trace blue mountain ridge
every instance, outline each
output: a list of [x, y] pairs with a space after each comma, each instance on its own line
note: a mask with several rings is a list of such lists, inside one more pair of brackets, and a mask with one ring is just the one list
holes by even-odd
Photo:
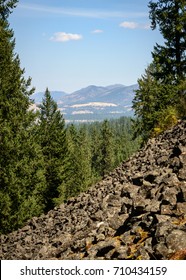
[[[63, 114], [66, 121], [91, 121], [115, 118], [118, 118], [122, 116], [133, 116], [133, 112], [131, 107], [135, 92], [138, 88], [138, 83], [130, 86], [126, 86], [119, 84], [104, 87], [100, 86], [91, 85], [87, 87], [81, 89], [69, 94], [62, 91], [51, 91], [51, 95], [57, 103], [59, 108]], [[34, 93], [31, 97], [36, 104], [41, 103], [45, 92], [37, 92], [39, 93]]]

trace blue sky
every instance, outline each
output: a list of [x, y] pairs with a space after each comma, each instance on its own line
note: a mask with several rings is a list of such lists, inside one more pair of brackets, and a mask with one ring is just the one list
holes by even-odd
[[135, 84], [144, 72], [144, 70], [152, 60], [151, 53], [156, 42], [162, 43], [163, 39], [158, 30], [154, 31], [150, 30], [150, 25], [148, 5], [149, 0], [20, 0], [17, 7], [14, 11], [10, 18], [11, 27], [13, 28], [16, 40], [16, 51], [19, 55], [21, 62], [21, 67], [25, 69], [25, 75], [32, 77], [32, 86], [36, 87], [36, 91], [45, 91], [47, 86], [50, 90], [61, 90], [69, 93], [84, 87], [91, 85], [95, 85], [104, 86], [118, 83], [126, 85]]

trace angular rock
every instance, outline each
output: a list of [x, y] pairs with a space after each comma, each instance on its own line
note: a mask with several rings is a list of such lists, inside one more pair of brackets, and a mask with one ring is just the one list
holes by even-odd
[[186, 247], [186, 231], [181, 230], [177, 229], [174, 229], [166, 238], [166, 243], [168, 248], [173, 252], [180, 250], [184, 250]]

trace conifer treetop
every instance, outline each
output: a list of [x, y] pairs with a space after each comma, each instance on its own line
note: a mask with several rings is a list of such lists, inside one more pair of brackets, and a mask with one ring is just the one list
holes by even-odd
[[12, 14], [12, 11], [16, 6], [18, 2], [18, 0], [0, 0], [0, 20], [6, 20], [9, 16], [11, 12]]

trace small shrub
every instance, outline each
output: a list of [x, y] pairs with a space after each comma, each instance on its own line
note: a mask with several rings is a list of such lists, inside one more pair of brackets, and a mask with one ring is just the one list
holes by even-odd
[[161, 111], [157, 120], [157, 124], [154, 128], [152, 133], [152, 137], [156, 137], [157, 136], [161, 133], [168, 129], [169, 129], [175, 125], [178, 122], [179, 116], [178, 112], [176, 107], [172, 106], [168, 106], [167, 108]]

